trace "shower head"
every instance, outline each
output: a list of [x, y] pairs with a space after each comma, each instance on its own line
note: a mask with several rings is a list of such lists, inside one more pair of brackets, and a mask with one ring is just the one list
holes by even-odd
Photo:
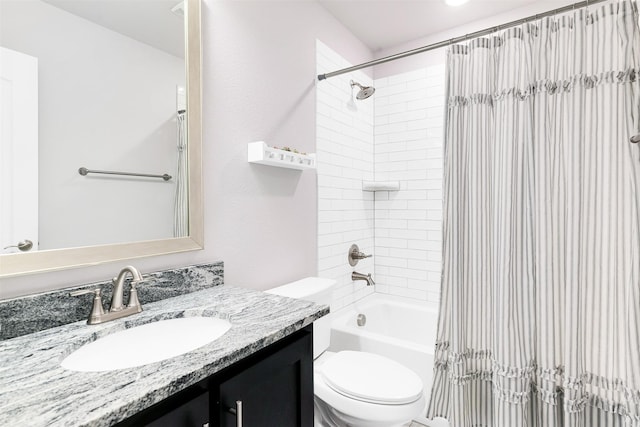
[[630, 142], [633, 143], [640, 143], [640, 134], [633, 135], [635, 136], [630, 137]]
[[375, 88], [371, 86], [363, 86], [360, 84], [351, 80], [350, 84], [351, 84], [352, 89], [354, 86], [358, 86], [361, 90], [356, 94], [356, 98], [359, 100], [363, 100], [370, 97], [375, 92]]

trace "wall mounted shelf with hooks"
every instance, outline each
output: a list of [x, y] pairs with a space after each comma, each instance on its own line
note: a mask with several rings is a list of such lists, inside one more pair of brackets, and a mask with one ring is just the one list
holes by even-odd
[[315, 154], [304, 154], [271, 147], [262, 141], [248, 143], [248, 162], [257, 164], [301, 170], [312, 169], [316, 169], [316, 159]]
[[362, 181], [362, 191], [400, 191], [400, 181]]

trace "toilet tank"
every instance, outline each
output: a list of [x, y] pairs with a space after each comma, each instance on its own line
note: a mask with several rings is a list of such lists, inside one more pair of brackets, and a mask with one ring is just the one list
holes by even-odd
[[[331, 301], [332, 291], [336, 284], [336, 280], [316, 277], [308, 277], [303, 279], [270, 289], [265, 292], [292, 298], [311, 301], [318, 304], [330, 305]], [[313, 345], [314, 359], [324, 352], [329, 347], [330, 341], [330, 331], [331, 325], [330, 318], [330, 314], [319, 319], [314, 322]]]

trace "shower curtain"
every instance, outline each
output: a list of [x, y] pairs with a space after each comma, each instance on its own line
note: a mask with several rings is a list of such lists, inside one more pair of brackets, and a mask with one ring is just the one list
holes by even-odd
[[186, 117], [186, 112], [182, 110], [177, 113], [177, 163], [176, 186], [174, 206], [174, 237], [184, 237], [189, 235], [188, 210], [188, 191], [187, 160]]
[[581, 426], [640, 426], [640, 152], [628, 139], [640, 130], [640, 39], [637, 4], [623, 0], [576, 10], [566, 15], [546, 18], [462, 45], [451, 46], [448, 52], [447, 111], [446, 116], [443, 275], [432, 394], [427, 415], [448, 417], [452, 427]]

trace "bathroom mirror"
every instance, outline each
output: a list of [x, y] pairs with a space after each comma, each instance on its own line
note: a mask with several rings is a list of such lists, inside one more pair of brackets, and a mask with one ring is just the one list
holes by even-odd
[[[0, 278], [72, 268], [122, 260], [203, 249], [203, 231], [201, 156], [201, 37], [200, 18], [201, 0], [148, 0], [144, 1], [82, 0], [3, 0], [0, 6], [3, 83], [17, 76], [31, 76], [36, 88], [18, 81], [9, 91], [3, 86], [1, 117], [3, 121], [0, 152], [1, 187], [0, 220], [2, 239], [0, 250]], [[22, 42], [7, 35], [12, 22], [18, 21], [7, 13], [16, 10], [27, 16], [29, 37]], [[20, 220], [37, 224], [32, 250], [2, 249], [28, 240], [14, 224]], [[35, 113], [28, 114], [23, 131], [6, 118], [8, 110], [14, 121], [27, 101], [15, 94], [26, 86], [24, 93], [36, 104]], [[45, 53], [39, 58], [27, 51], [38, 37], [50, 40], [52, 54]], [[17, 52], [29, 57], [24, 64], [8, 66], [7, 56]], [[98, 174], [90, 171], [122, 172], [154, 176]], [[25, 149], [24, 140], [36, 136], [35, 148]], [[35, 205], [23, 203], [19, 196], [35, 197]], [[54, 114], [45, 109], [54, 100]], [[80, 168], [89, 169], [90, 173], [81, 176]], [[160, 29], [155, 33], [142, 34], [152, 28]], [[6, 144], [10, 137], [21, 143]], [[25, 164], [16, 160], [22, 154]]]

